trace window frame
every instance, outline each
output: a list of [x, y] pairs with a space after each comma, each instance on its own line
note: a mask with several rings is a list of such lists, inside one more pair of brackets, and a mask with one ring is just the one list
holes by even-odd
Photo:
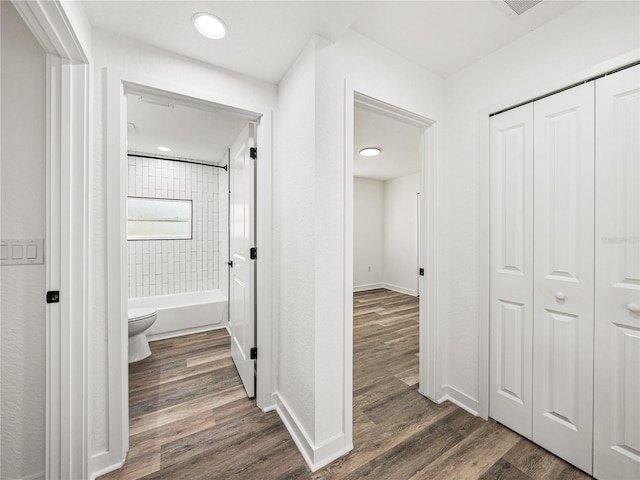
[[[127, 241], [143, 241], [166, 240], [193, 240], [193, 199], [184, 199], [160, 197], [128, 196], [126, 198], [126, 219], [127, 223], [126, 228]], [[190, 207], [188, 220], [189, 228], [189, 236], [165, 235], [131, 235], [129, 232], [129, 222], [134, 219], [129, 216], [129, 199], [158, 200], [173, 202], [188, 202]], [[156, 221], [163, 221], [162, 218], [157, 218]], [[171, 221], [168, 217], [166, 221]], [[177, 222], [181, 220], [176, 220]]]

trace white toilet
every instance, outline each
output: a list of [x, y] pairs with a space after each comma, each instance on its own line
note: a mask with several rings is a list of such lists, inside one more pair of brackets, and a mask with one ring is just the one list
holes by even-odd
[[128, 362], [131, 363], [147, 358], [151, 353], [145, 332], [156, 321], [157, 311], [151, 308], [136, 308], [128, 310], [128, 334], [129, 338], [128, 345]]

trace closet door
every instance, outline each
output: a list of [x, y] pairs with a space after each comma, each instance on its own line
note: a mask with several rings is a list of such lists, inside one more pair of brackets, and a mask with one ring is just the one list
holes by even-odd
[[490, 323], [490, 416], [526, 437], [531, 439], [532, 419], [532, 353], [533, 245], [533, 104], [529, 104], [491, 118], [491, 288]]
[[596, 233], [595, 356], [594, 475], [599, 478], [640, 479], [640, 186], [640, 65], [597, 80], [596, 86]]
[[534, 103], [534, 186], [534, 362], [533, 385], [533, 438], [535, 442], [587, 472], [592, 471], [593, 375], [594, 214], [594, 86], [592, 82], [543, 99]]

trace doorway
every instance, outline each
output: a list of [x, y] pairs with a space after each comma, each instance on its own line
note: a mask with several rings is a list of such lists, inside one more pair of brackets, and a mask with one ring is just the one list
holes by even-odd
[[419, 368], [419, 351], [418, 250], [418, 200], [420, 191], [420, 140], [423, 128], [401, 120], [385, 111], [374, 111], [355, 102], [354, 108], [354, 148], [353, 211], [354, 265], [353, 273], [354, 305], [354, 407], [362, 409], [373, 392], [385, 397], [407, 388], [417, 388]]
[[[425, 412], [424, 407], [430, 404], [424, 397], [436, 402], [444, 401], [441, 370], [442, 360], [442, 350], [437, 347], [440, 331], [438, 319], [443, 317], [442, 304], [437, 295], [442, 262], [441, 226], [438, 219], [441, 214], [436, 207], [439, 196], [437, 187], [440, 182], [436, 154], [436, 122], [427, 117], [393, 105], [352, 89], [351, 83], [347, 80], [345, 109], [346, 127], [345, 156], [346, 160], [345, 177], [345, 281], [345, 300], [346, 335], [350, 340], [346, 351], [353, 354], [346, 357], [348, 383], [345, 391], [347, 412], [353, 411], [353, 418], [349, 415], [345, 422], [345, 429], [355, 445], [368, 441], [363, 435], [363, 427], [374, 425], [363, 413], [364, 404], [357, 404], [360, 399], [354, 398], [354, 386], [359, 375], [353, 355], [356, 351], [354, 328], [356, 324], [354, 317], [354, 267], [355, 263], [354, 240], [354, 171], [355, 157], [360, 152], [355, 152], [355, 110], [359, 108], [412, 126], [418, 129], [419, 190], [413, 192], [410, 202], [416, 210], [416, 193], [420, 192], [419, 208], [421, 218], [419, 236], [414, 226], [413, 241], [418, 244], [418, 257], [425, 263], [417, 266], [414, 259], [410, 268], [413, 279], [421, 271], [417, 268], [425, 268], [417, 283], [415, 293], [420, 292], [415, 308], [418, 312], [418, 346], [413, 353], [413, 359], [403, 358], [410, 364], [417, 358], [417, 378], [411, 378], [411, 373], [405, 378], [411, 386], [396, 377], [397, 392], [389, 392], [397, 397], [378, 402], [378, 413], [392, 417], [400, 421], [401, 412]], [[398, 344], [404, 341], [398, 337], [385, 339]], [[403, 400], [415, 406], [417, 411], [402, 405]], [[375, 401], [375, 392], [372, 391], [366, 402]], [[415, 225], [417, 216], [417, 210], [410, 222]], [[394, 427], [388, 425], [386, 431], [392, 431]], [[388, 295], [403, 295], [392, 291]], [[385, 413], [385, 405], [389, 405]]]
[[[412, 232], [408, 235], [415, 246], [414, 253], [406, 252], [406, 257], [410, 258], [407, 277], [418, 278], [417, 282], [394, 294], [409, 294], [417, 296], [416, 308], [419, 312], [418, 329], [418, 350], [414, 355], [417, 359], [417, 367], [414, 380], [408, 373], [407, 380], [423, 395], [435, 401], [441, 400], [440, 355], [436, 347], [436, 340], [438, 331], [436, 318], [439, 307], [436, 292], [439, 259], [436, 254], [439, 245], [438, 241], [436, 216], [437, 178], [435, 148], [435, 122], [425, 117], [381, 101], [353, 90], [353, 104], [347, 106], [347, 121], [354, 125], [358, 110], [378, 115], [387, 120], [398, 122], [415, 129], [418, 168], [416, 172], [418, 188], [411, 193], [409, 213]], [[353, 179], [357, 163], [353, 159], [351, 163], [347, 162], [347, 181], [352, 183], [346, 187], [347, 229], [345, 251], [350, 252], [352, 262], [347, 261], [347, 268], [351, 267], [352, 271], [347, 276], [348, 298], [353, 296], [354, 286], [358, 287], [355, 276], [356, 258], [357, 253], [354, 249], [354, 227], [356, 223], [354, 207], [354, 190]], [[360, 153], [356, 149], [356, 131], [347, 129], [346, 157], [352, 159]], [[347, 302], [347, 318], [354, 318], [354, 302]], [[384, 286], [385, 282], [373, 281], [366, 287]], [[428, 265], [416, 265], [415, 258], [422, 259]], [[374, 273], [373, 268], [369, 271], [369, 265], [365, 265], [364, 274]], [[421, 221], [417, 223], [418, 209], [421, 213]], [[354, 371], [354, 379], [359, 374]], [[355, 327], [355, 320], [350, 326]], [[390, 285], [398, 286], [389, 281]]]
[[[196, 106], [186, 100], [157, 91], [129, 86], [125, 91], [127, 106], [127, 214], [126, 218], [128, 270], [129, 363], [139, 360], [138, 342], [132, 343], [132, 311], [140, 312], [140, 307], [155, 312], [156, 319], [145, 333], [151, 340], [171, 338], [223, 328], [230, 331], [232, 357], [249, 397], [255, 397], [255, 360], [251, 353], [255, 345], [255, 258], [250, 252], [255, 250], [255, 121], [249, 121], [244, 114], [201, 103]], [[147, 348], [142, 355], [150, 355]]]
[[[108, 146], [113, 149], [116, 145], [120, 162], [112, 162], [108, 167], [108, 181], [111, 186], [108, 192], [109, 212], [109, 264], [114, 267], [109, 269], [109, 310], [120, 312], [121, 321], [112, 321], [110, 325], [109, 338], [114, 340], [109, 347], [109, 356], [119, 368], [113, 368], [110, 377], [110, 400], [116, 407], [110, 413], [110, 418], [113, 423], [115, 450], [121, 437], [123, 457], [128, 448], [129, 419], [127, 362], [128, 340], [126, 324], [124, 319], [128, 318], [128, 295], [133, 289], [137, 293], [139, 280], [132, 286], [131, 277], [141, 273], [143, 277], [142, 295], [152, 292], [144, 284], [144, 275], [151, 275], [151, 267], [143, 263], [136, 273], [129, 272], [130, 250], [128, 244], [126, 214], [127, 196], [132, 195], [129, 186], [130, 149], [132, 145], [127, 145], [127, 131], [138, 127], [127, 119], [127, 102], [132, 99], [139, 103], [141, 97], [146, 105], [183, 113], [188, 110], [200, 120], [189, 123], [183, 118], [177, 121], [186, 125], [176, 144], [208, 125], [204, 117], [213, 116], [217, 126], [212, 129], [218, 135], [224, 132], [229, 136], [225, 143], [224, 154], [219, 153], [203, 162], [193, 154], [178, 154], [172, 158], [172, 152], [157, 152], [148, 162], [157, 162], [161, 176], [155, 186], [161, 188], [152, 192], [146, 184], [134, 174], [136, 183], [142, 183], [143, 196], [159, 195], [166, 198], [170, 191], [179, 195], [185, 193], [186, 188], [178, 177], [168, 180], [168, 166], [174, 164], [173, 171], [178, 172], [191, 168], [211, 171], [202, 178], [218, 178], [212, 185], [217, 185], [218, 195], [226, 189], [227, 197], [225, 207], [224, 200], [216, 207], [212, 204], [221, 198], [206, 198], [207, 202], [199, 207], [193, 201], [190, 236], [193, 247], [190, 252], [182, 251], [188, 239], [170, 240], [177, 242], [171, 250], [163, 244], [157, 255], [173, 254], [173, 262], [163, 262], [167, 264], [173, 263], [173, 271], [154, 272], [161, 285], [157, 281], [155, 293], [171, 295], [186, 284], [215, 287], [217, 282], [218, 290], [225, 291], [225, 306], [228, 298], [229, 258], [229, 242], [234, 240], [226, 234], [228, 223], [223, 229], [212, 217], [215, 212], [221, 217], [220, 212], [238, 203], [228, 195], [230, 181], [227, 176], [232, 169], [231, 177], [243, 169], [231, 161], [229, 152], [238, 142], [244, 132], [251, 132], [251, 136], [242, 140], [247, 159], [254, 163], [258, 148], [263, 140], [260, 114], [157, 88], [127, 81], [118, 77], [113, 79], [112, 86], [120, 84], [119, 93], [113, 87], [107, 101], [113, 105], [117, 102], [120, 108], [113, 108], [108, 119], [113, 128], [117, 122], [119, 135], [109, 138]], [[242, 311], [252, 329], [242, 328], [242, 335], [230, 328], [231, 335], [243, 337], [234, 343], [246, 350], [245, 357], [251, 361], [250, 376], [245, 380], [246, 392], [251, 398], [261, 393], [261, 383], [256, 389], [256, 364], [251, 351], [261, 341], [256, 338], [256, 312], [254, 308]], [[184, 328], [169, 327], [168, 332], [160, 328], [151, 333], [158, 339], [228, 327], [227, 314], [225, 309], [222, 314], [223, 319], [212, 325], [188, 325]], [[251, 228], [246, 239], [253, 249], [258, 245], [259, 233], [256, 228], [255, 197], [257, 176], [254, 168], [248, 176], [251, 183], [251, 203], [246, 199], [243, 211], [251, 212], [242, 222], [251, 220]], [[215, 241], [221, 245], [226, 244], [224, 253], [220, 250], [211, 254], [207, 252], [205, 243], [214, 240], [208, 239], [193, 226], [200, 223], [214, 233]], [[180, 264], [187, 253], [191, 253], [192, 267], [199, 263], [206, 264], [215, 271], [212, 279], [207, 271], [186, 274], [186, 267]], [[255, 305], [256, 277], [255, 272], [247, 282], [247, 295]], [[244, 254], [254, 273], [257, 265], [248, 248]], [[191, 179], [207, 195], [204, 179]], [[173, 129], [157, 117], [156, 121], [168, 132]], [[158, 316], [156, 323], [164, 328], [168, 324]], [[231, 319], [236, 318], [233, 304], [229, 309]], [[143, 256], [148, 253], [146, 247], [141, 247]], [[151, 147], [167, 146], [155, 142]], [[268, 351], [268, 337], [263, 350]], [[210, 163], [217, 163], [219, 168], [212, 167]], [[203, 246], [202, 250], [197, 249], [200, 242]], [[141, 157], [142, 153], [138, 152], [133, 154]]]

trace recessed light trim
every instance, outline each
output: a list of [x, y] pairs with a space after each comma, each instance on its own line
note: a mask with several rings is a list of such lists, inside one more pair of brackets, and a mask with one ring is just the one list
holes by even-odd
[[158, 145], [157, 150], [164, 152], [171, 152], [171, 148], [166, 146], [159, 146]]
[[211, 39], [221, 39], [226, 36], [227, 31], [227, 27], [222, 20], [211, 14], [202, 12], [200, 13], [196, 13], [192, 18], [193, 25], [199, 33], [204, 36]]
[[359, 152], [361, 156], [369, 157], [378, 155], [381, 153], [382, 149], [377, 147], [368, 147], [360, 150]]

